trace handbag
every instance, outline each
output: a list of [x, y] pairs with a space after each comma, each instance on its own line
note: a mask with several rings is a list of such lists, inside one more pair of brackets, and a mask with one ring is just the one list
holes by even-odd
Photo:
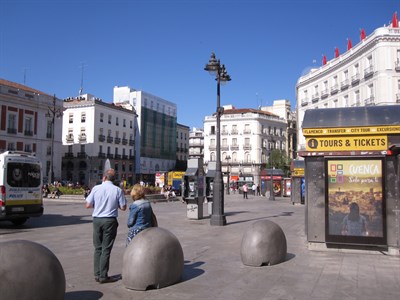
[[157, 218], [152, 209], [151, 216], [151, 226], [154, 227], [158, 227], [158, 223]]

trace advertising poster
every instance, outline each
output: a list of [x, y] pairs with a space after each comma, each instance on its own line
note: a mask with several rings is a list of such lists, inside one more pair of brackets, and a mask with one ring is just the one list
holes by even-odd
[[360, 159], [326, 159], [327, 198], [326, 209], [326, 238], [327, 242], [337, 242], [359, 244], [372, 244], [381, 245], [386, 244], [386, 240], [384, 206], [384, 190], [383, 163], [382, 159]]

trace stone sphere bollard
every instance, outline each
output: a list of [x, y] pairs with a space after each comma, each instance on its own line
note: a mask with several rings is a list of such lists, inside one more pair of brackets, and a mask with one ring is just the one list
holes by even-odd
[[65, 296], [66, 281], [64, 272], [62, 266], [56, 256], [47, 248], [40, 244], [25, 240], [13, 240], [0, 243], [0, 283], [1, 299], [11, 299], [48, 300], [63, 300]]
[[253, 223], [251, 226], [245, 233], [242, 240], [241, 249], [241, 260], [244, 265], [251, 266], [273, 265], [284, 261], [287, 253], [287, 246], [285, 234], [281, 228], [274, 222], [267, 220], [261, 220]]
[[134, 237], [126, 249], [123, 258], [122, 281], [126, 288], [137, 290], [145, 290], [148, 288], [162, 288], [173, 284], [180, 281], [183, 272], [184, 262], [183, 250], [176, 236], [167, 230], [159, 227], [153, 227], [144, 230]]

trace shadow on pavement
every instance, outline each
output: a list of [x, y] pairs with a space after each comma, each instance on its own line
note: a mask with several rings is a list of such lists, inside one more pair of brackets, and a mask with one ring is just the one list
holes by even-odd
[[[36, 218], [29, 218], [25, 224], [17, 226], [12, 223], [8, 221], [0, 222], [0, 229], [11, 230], [18, 230], [19, 233], [22, 230], [29, 230], [33, 228], [41, 228], [58, 226], [73, 225], [88, 223], [92, 222], [91, 215], [71, 216], [64, 216], [60, 214], [44, 214], [43, 216]], [[0, 234], [6, 234], [4, 231]]]
[[291, 216], [295, 213], [293, 212], [282, 212], [282, 213], [274, 215], [262, 217], [250, 219], [242, 220], [231, 222], [227, 221], [227, 225], [237, 224], [247, 222], [255, 221], [272, 218], [283, 217]]
[[205, 272], [204, 270], [198, 268], [205, 263], [203, 262], [198, 262], [190, 263], [187, 261], [185, 261], [184, 268], [184, 269], [181, 282], [187, 281], [195, 278], [199, 276]]
[[102, 298], [103, 297], [103, 293], [96, 291], [84, 290], [86, 291], [79, 291], [67, 292], [65, 295], [65, 300], [97, 300]]

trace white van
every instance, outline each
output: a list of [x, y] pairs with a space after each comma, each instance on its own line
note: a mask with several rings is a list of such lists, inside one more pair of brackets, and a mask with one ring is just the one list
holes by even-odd
[[43, 214], [42, 183], [42, 166], [40, 160], [36, 157], [28, 153], [17, 151], [7, 151], [0, 154], [0, 220], [8, 220], [12, 222], [16, 225], [20, 225], [25, 223], [29, 217], [38, 217]]

